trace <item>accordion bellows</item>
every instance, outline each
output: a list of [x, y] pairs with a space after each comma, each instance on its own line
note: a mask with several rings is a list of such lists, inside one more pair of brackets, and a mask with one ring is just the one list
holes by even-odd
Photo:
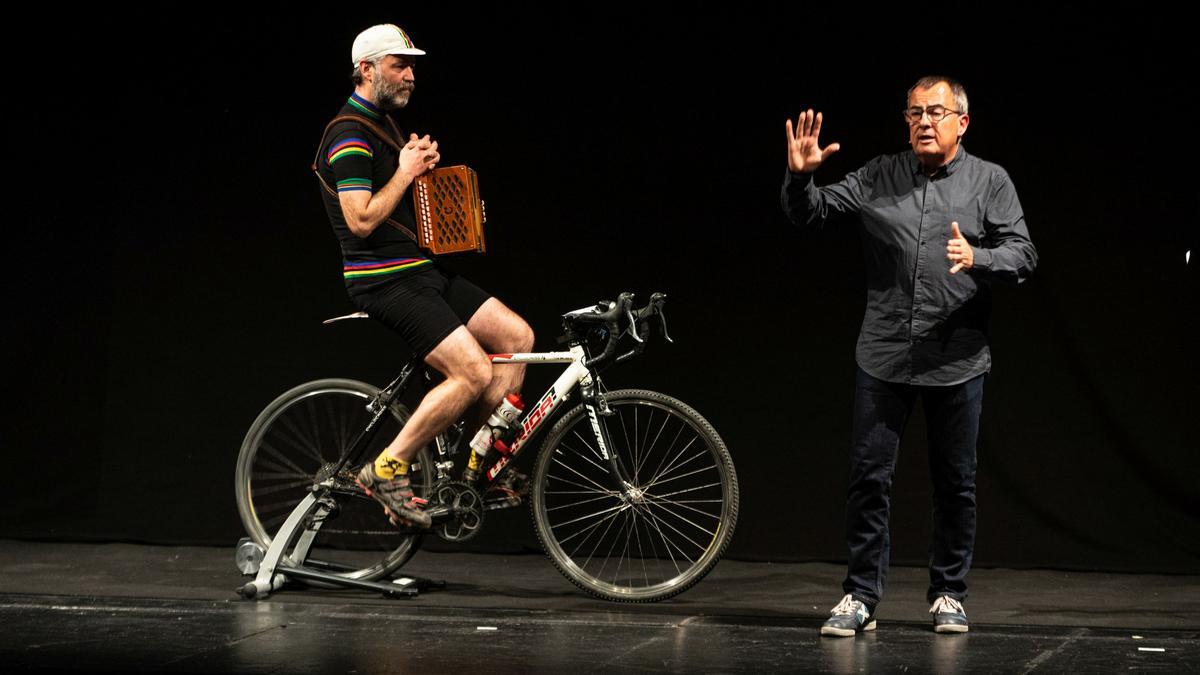
[[483, 228], [486, 216], [479, 194], [476, 172], [467, 166], [461, 165], [435, 169], [419, 176], [414, 183], [414, 205], [419, 246], [435, 255], [475, 251], [482, 252], [486, 251]]

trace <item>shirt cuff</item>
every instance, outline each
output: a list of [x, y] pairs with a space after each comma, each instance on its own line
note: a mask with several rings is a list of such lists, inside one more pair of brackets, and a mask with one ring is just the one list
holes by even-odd
[[993, 263], [993, 250], [984, 248], [973, 247], [973, 269], [977, 269], [984, 272], [990, 271]]

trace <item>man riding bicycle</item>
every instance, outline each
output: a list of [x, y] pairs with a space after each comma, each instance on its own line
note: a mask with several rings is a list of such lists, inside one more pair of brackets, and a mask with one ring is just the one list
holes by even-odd
[[[397, 332], [426, 364], [444, 375], [446, 379], [427, 393], [396, 438], [372, 462], [363, 466], [356, 476], [360, 486], [383, 505], [389, 519], [428, 528], [432, 520], [415, 501], [408, 475], [409, 463], [419, 450], [461, 417], [474, 404], [467, 429], [477, 428], [506, 395], [520, 391], [526, 367], [516, 364], [493, 368], [485, 350], [507, 353], [531, 351], [535, 339], [527, 322], [496, 298], [428, 258], [402, 229], [416, 230], [409, 188], [417, 177], [435, 167], [440, 159], [438, 144], [427, 135], [403, 137], [388, 113], [406, 106], [415, 86], [415, 57], [425, 55], [398, 26], [387, 24], [370, 27], [356, 37], [352, 49], [354, 91], [337, 116], [355, 116], [326, 130], [314, 167], [323, 185], [326, 210], [343, 252], [345, 286], [354, 305]], [[523, 478], [510, 469], [508, 489], [517, 489]]]

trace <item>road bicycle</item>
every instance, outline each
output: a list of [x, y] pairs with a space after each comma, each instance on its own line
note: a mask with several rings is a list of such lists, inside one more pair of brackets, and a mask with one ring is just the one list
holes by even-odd
[[[416, 551], [430, 532], [448, 541], [466, 541], [481, 531], [488, 511], [517, 506], [525, 500], [500, 480], [540, 429], [556, 418], [537, 454], [528, 496], [537, 536], [556, 568], [583, 591], [612, 601], [651, 602], [671, 597], [695, 585], [715, 566], [732, 538], [738, 514], [738, 483], [731, 455], [713, 426], [691, 407], [671, 396], [642, 389], [606, 390], [600, 373], [642, 353], [656, 328], [668, 343], [663, 294], [655, 293], [644, 307], [635, 308], [631, 293], [562, 315], [564, 352], [489, 354], [492, 364], [567, 364], [552, 386], [512, 424], [509, 437], [487, 456], [494, 460], [474, 482], [462, 481], [461, 421], [420, 449], [409, 470], [415, 492], [434, 522], [429, 530], [390, 526], [377, 503], [355, 484], [353, 473], [391, 441], [410, 415], [404, 396], [419, 380], [431, 385], [434, 378], [415, 358], [383, 389], [349, 379], [323, 379], [297, 386], [276, 399], [255, 420], [243, 442], [236, 466], [237, 509], [249, 537], [239, 549], [239, 567], [258, 576], [238, 590], [246, 598], [263, 598], [292, 578], [308, 583], [363, 587], [394, 594], [398, 586], [388, 582]], [[577, 395], [579, 403], [568, 410], [564, 404]]]

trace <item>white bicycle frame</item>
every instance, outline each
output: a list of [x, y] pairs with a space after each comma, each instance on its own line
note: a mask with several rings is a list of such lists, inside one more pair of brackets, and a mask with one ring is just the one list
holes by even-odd
[[[508, 455], [501, 455], [487, 473], [489, 481], [496, 477], [559, 406], [568, 399], [577, 386], [589, 387], [594, 384], [590, 370], [583, 364], [587, 357], [584, 348], [578, 345], [565, 352], [493, 354], [488, 357], [493, 364], [532, 364], [565, 363], [570, 364], [534, 406], [530, 407], [520, 419], [521, 433], [511, 445]], [[586, 404], [588, 413], [602, 459], [608, 461], [610, 456], [598, 418], [598, 412], [592, 404]]]

